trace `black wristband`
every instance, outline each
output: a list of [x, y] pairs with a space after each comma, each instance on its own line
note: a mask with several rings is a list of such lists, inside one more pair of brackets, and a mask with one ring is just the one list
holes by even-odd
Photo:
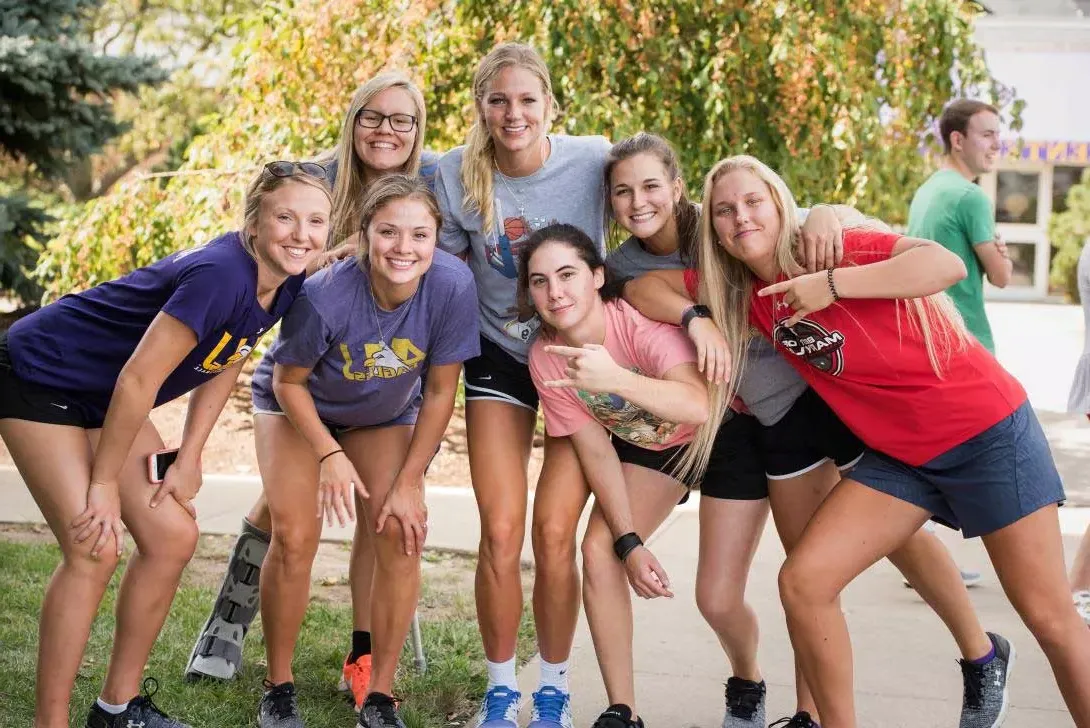
[[318, 462], [320, 464], [330, 457], [336, 454], [346, 452], [342, 449], [337, 449], [321, 457]]
[[613, 547], [618, 559], [623, 562], [630, 553], [637, 547], [643, 545], [642, 539], [634, 531], [623, 535], [616, 539]]
[[696, 304], [686, 309], [681, 318], [681, 328], [686, 329], [693, 318], [711, 318], [711, 311], [707, 306]]
[[833, 276], [834, 268], [831, 267], [827, 269], [827, 275], [828, 285], [833, 298], [834, 303], [839, 301], [840, 297], [836, 289]]

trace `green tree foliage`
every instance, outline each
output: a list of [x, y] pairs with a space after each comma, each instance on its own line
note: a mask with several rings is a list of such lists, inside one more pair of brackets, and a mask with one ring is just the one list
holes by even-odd
[[1052, 285], [1061, 287], [1070, 298], [1077, 303], [1080, 299], [1076, 280], [1077, 264], [1083, 248], [1090, 236], [1090, 168], [1083, 170], [1080, 183], [1071, 187], [1066, 196], [1066, 211], [1050, 216], [1048, 228], [1048, 235], [1055, 252], [1051, 267], [1050, 276]]
[[679, 148], [692, 190], [698, 193], [703, 173], [720, 157], [746, 151], [783, 172], [802, 202], [847, 202], [892, 222], [904, 221], [911, 195], [928, 171], [925, 150], [936, 145], [931, 127], [946, 101], [962, 93], [995, 101], [1017, 115], [1019, 104], [1004, 96], [986, 72], [979, 49], [971, 42], [972, 6], [959, 0], [801, 0], [790, 2], [763, 0], [478, 0], [272, 0], [240, 25], [233, 70], [222, 91], [218, 112], [188, 147], [177, 177], [132, 182], [108, 198], [92, 202], [51, 247], [41, 269], [54, 294], [96, 283], [182, 247], [204, 241], [233, 224], [241, 190], [261, 159], [306, 157], [333, 144], [350, 94], [357, 84], [384, 67], [400, 67], [415, 75], [428, 100], [428, 147], [441, 150], [460, 143], [472, 118], [470, 82], [478, 60], [498, 41], [521, 39], [537, 45], [549, 62], [560, 107], [557, 128], [570, 133], [600, 133], [616, 140], [642, 129], [663, 133]]
[[[61, 176], [70, 160], [89, 155], [125, 129], [113, 116], [112, 95], [117, 92], [134, 92], [145, 84], [160, 82], [166, 74], [151, 61], [137, 56], [100, 56], [78, 39], [80, 24], [86, 13], [97, 4], [96, 0], [0, 0], [0, 150], [15, 162], [26, 165], [27, 171], [49, 178]], [[36, 256], [34, 240], [42, 238], [45, 218], [41, 209], [29, 203], [24, 195], [10, 196], [6, 191], [0, 199], [0, 286], [26, 295], [34, 291], [23, 273]]]

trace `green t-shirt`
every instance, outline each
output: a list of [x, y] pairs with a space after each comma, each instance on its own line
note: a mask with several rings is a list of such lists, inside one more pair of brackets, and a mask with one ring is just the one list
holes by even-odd
[[964, 261], [968, 276], [947, 290], [960, 312], [968, 328], [984, 346], [994, 353], [993, 337], [984, 307], [983, 286], [984, 271], [974, 249], [974, 245], [993, 241], [995, 237], [993, 205], [981, 188], [953, 170], [944, 169], [934, 173], [916, 192], [910, 207], [907, 235], [936, 241], [959, 256]]

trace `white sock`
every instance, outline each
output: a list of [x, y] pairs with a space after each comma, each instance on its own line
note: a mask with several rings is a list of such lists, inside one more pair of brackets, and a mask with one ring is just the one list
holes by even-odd
[[517, 691], [517, 683], [515, 658], [513, 657], [507, 661], [500, 663], [492, 662], [486, 659], [486, 663], [488, 676], [488, 689], [498, 686], [502, 686]]
[[127, 709], [129, 702], [127, 701], [122, 704], [116, 705], [105, 702], [100, 696], [96, 701], [96, 702], [99, 707], [106, 712], [112, 715], [118, 715], [122, 713]]
[[565, 693], [569, 692], [568, 678], [569, 660], [558, 663], [551, 663], [542, 659], [540, 663], [540, 678], [539, 689], [542, 687], [552, 687]]

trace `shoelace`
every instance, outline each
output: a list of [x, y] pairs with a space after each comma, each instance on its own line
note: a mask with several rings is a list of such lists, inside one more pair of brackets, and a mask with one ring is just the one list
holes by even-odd
[[985, 669], [983, 665], [978, 665], [967, 661], [958, 660], [963, 674], [964, 692], [963, 696], [966, 707], [978, 709], [982, 706], [984, 689]]
[[768, 728], [776, 728], [781, 726], [784, 728], [810, 728], [814, 725], [813, 721], [808, 712], [804, 711], [803, 710], [791, 717], [784, 717], [770, 724]]
[[399, 724], [396, 709], [397, 704], [394, 698], [384, 695], [378, 695], [373, 698], [369, 697], [370, 702], [366, 704], [374, 707], [382, 720], [384, 725], [392, 728], [396, 728]]
[[142, 695], [138, 696], [130, 702], [144, 709], [152, 712], [165, 719], [170, 717], [153, 702], [152, 697], [158, 692], [159, 686], [157, 679], [153, 677], [146, 677], [142, 684]]
[[275, 686], [267, 680], [262, 683], [268, 691], [262, 700], [269, 705], [270, 712], [278, 719], [284, 719], [295, 715], [297, 711], [294, 687], [290, 682]]
[[760, 704], [763, 694], [759, 686], [747, 681], [744, 682], [731, 677], [725, 685], [725, 695], [727, 707], [732, 716], [748, 720], [753, 718]]
[[486, 711], [485, 720], [502, 720], [507, 718], [507, 713], [512, 702], [515, 698], [515, 692], [502, 688], [497, 687], [490, 690], [486, 695], [485, 703]]
[[554, 721], [559, 723], [562, 719], [563, 711], [568, 699], [566, 695], [557, 690], [543, 690], [533, 694], [533, 705], [537, 710], [539, 719]]

